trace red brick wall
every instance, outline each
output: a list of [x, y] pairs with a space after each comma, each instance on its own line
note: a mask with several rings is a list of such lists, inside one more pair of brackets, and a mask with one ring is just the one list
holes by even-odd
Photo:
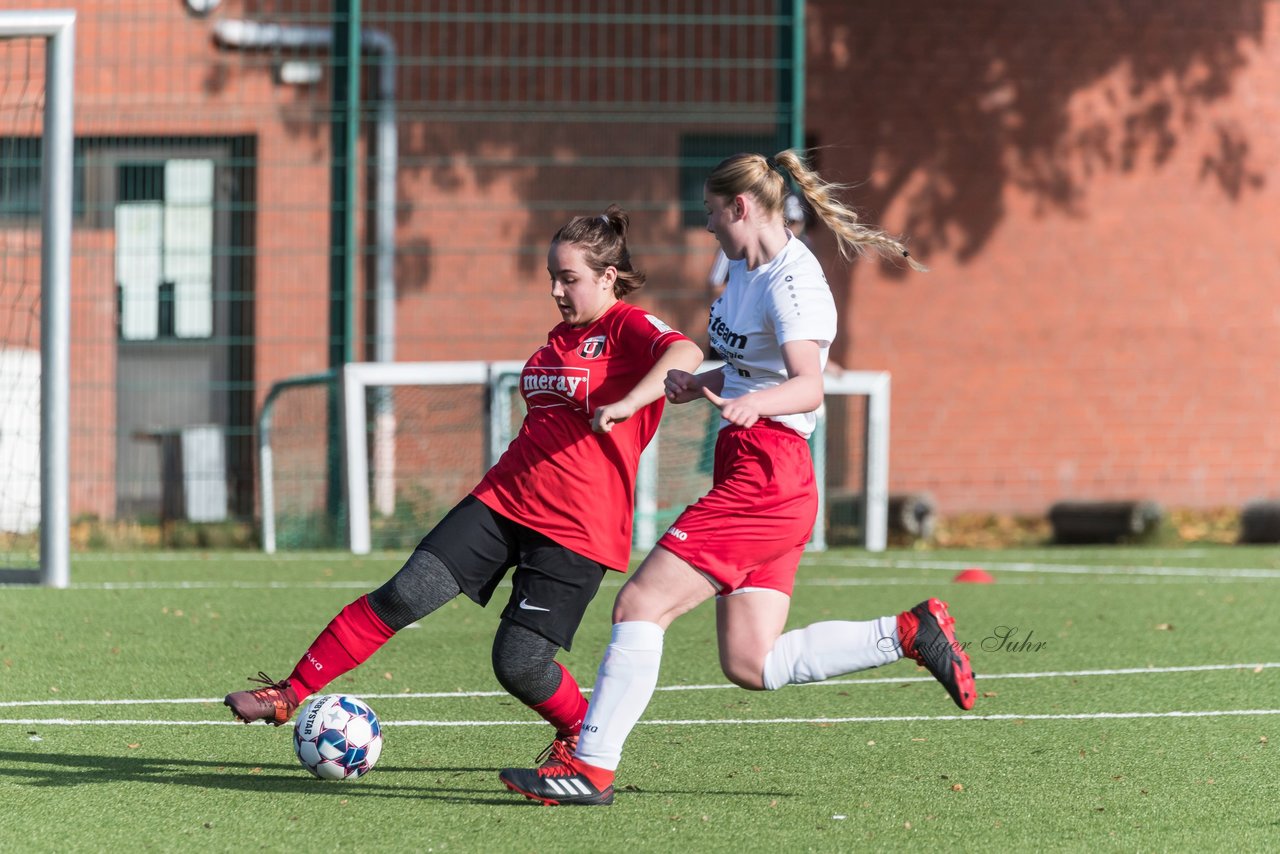
[[[816, 237], [843, 314], [834, 357], [845, 366], [893, 373], [891, 489], [933, 492], [943, 514], [978, 509], [1037, 513], [1059, 498], [1148, 497], [1172, 505], [1211, 506], [1280, 493], [1280, 328], [1275, 292], [1280, 226], [1276, 134], [1280, 111], [1280, 5], [1274, 0], [1104, 0], [1056, 4], [979, 0], [957, 7], [920, 0], [873, 5], [815, 0], [807, 3], [807, 116], [824, 175], [858, 185], [848, 196], [872, 220], [904, 234], [933, 272], [922, 275], [867, 261], [842, 266], [827, 235]], [[541, 247], [566, 215], [608, 199], [635, 211], [634, 247], [651, 280], [641, 300], [699, 337], [706, 317], [705, 273], [714, 247], [708, 234], [681, 225], [670, 164], [626, 171], [570, 164], [583, 153], [676, 156], [679, 129], [641, 124], [441, 124], [413, 105], [431, 93], [423, 66], [402, 71], [397, 261], [399, 359], [520, 359], [541, 342], [557, 318], [547, 297]], [[329, 84], [300, 90], [272, 83], [271, 57], [220, 50], [211, 41], [210, 20], [244, 15], [244, 3], [226, 0], [212, 19], [193, 19], [178, 1], [78, 2], [76, 121], [78, 134], [251, 134], [257, 138], [255, 378], [259, 403], [276, 379], [328, 368], [329, 136], [320, 111]], [[113, 302], [78, 313], [73, 362], [90, 388], [76, 413], [86, 425], [115, 423], [110, 393]], [[112, 248], [95, 235], [76, 234], [76, 296], [113, 294]], [[76, 459], [86, 480], [72, 513], [109, 508], [110, 441]], [[431, 35], [421, 29], [400, 33], [406, 51], [429, 49]], [[519, 169], [497, 169], [493, 161], [534, 155]], [[563, 211], [529, 204], [536, 199], [561, 199]]]
[[837, 358], [848, 367], [891, 370], [893, 377], [891, 490], [933, 492], [943, 513], [976, 510], [1040, 512], [1056, 499], [1146, 497], [1174, 506], [1234, 505], [1256, 496], [1280, 494], [1280, 319], [1276, 293], [1280, 223], [1277, 123], [1280, 118], [1280, 6], [1273, 2], [1105, 2], [1042, 4], [980, 0], [958, 9], [933, 2], [861, 5], [823, 0], [808, 3], [808, 117], [826, 174], [861, 185], [849, 196], [873, 220], [906, 235], [932, 272], [920, 276], [864, 260], [846, 269], [831, 261], [830, 240], [822, 241], [844, 313]]

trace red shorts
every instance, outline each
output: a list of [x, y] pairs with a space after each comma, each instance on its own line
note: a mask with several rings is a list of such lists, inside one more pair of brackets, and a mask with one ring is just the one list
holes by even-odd
[[811, 536], [819, 505], [812, 461], [807, 441], [794, 431], [766, 418], [749, 428], [727, 427], [720, 431], [715, 450], [714, 484], [711, 490], [682, 513], [657, 543], [719, 583], [722, 595], [747, 587], [774, 589], [790, 596], [803, 549]]

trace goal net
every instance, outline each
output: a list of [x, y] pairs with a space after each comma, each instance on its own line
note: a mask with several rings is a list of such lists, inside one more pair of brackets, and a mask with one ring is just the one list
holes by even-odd
[[[360, 363], [345, 365], [338, 394], [331, 375], [293, 381], [263, 409], [271, 414], [269, 431], [260, 423], [264, 549], [323, 547], [347, 543], [354, 552], [410, 548], [474, 486], [515, 436], [525, 412], [518, 390], [521, 362], [433, 362], [429, 363]], [[854, 526], [867, 549], [883, 550], [885, 542], [887, 487], [888, 373], [846, 372], [827, 377], [828, 405], [812, 443], [823, 508], [810, 548], [825, 549], [829, 530]], [[649, 548], [684, 507], [710, 488], [718, 411], [704, 402], [668, 407], [656, 437], [641, 459], [637, 484], [634, 544], [639, 551]], [[863, 497], [858, 519], [838, 518], [828, 509], [826, 484], [835, 476], [843, 483], [852, 465]], [[831, 428], [853, 417], [858, 446], [851, 452], [846, 441], [829, 441]], [[341, 399], [341, 453], [331, 444], [332, 424], [325, 407]]]
[[72, 87], [75, 13], [68, 11], [0, 11], [0, 134], [0, 583], [39, 583], [62, 588], [69, 583], [69, 525], [68, 514], [70, 238], [73, 195], [72, 166]]

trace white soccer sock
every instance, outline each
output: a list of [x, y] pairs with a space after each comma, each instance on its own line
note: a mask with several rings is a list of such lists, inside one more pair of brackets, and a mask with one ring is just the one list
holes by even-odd
[[766, 657], [763, 674], [763, 682], [767, 690], [775, 690], [787, 684], [801, 684], [819, 681], [835, 676], [877, 667], [898, 660], [902, 656], [896, 616], [886, 616], [875, 620], [858, 622], [844, 621], [820, 622], [782, 634]]
[[615, 771], [620, 763], [623, 744], [645, 710], [656, 688], [663, 646], [664, 630], [654, 622], [631, 621], [614, 624], [611, 641], [600, 665], [575, 754], [578, 758], [591, 765]]

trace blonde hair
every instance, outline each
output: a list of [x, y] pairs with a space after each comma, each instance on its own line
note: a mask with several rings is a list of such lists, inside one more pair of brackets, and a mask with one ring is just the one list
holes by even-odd
[[872, 252], [893, 258], [902, 258], [915, 270], [923, 272], [929, 269], [912, 258], [904, 243], [879, 229], [861, 224], [855, 211], [844, 204], [834, 195], [848, 186], [824, 181], [818, 173], [809, 168], [801, 153], [791, 148], [770, 157], [754, 153], [737, 154], [726, 159], [716, 166], [706, 181], [707, 191], [728, 199], [741, 194], [750, 194], [768, 212], [782, 216], [790, 178], [818, 219], [822, 221], [836, 237], [841, 255], [847, 260]]
[[600, 215], [575, 217], [559, 229], [551, 240], [552, 244], [560, 242], [572, 244], [581, 248], [585, 263], [599, 276], [611, 265], [617, 272], [614, 288], [615, 296], [620, 298], [642, 287], [646, 280], [645, 274], [633, 268], [626, 238], [629, 225], [629, 215], [618, 205], [612, 204]]

